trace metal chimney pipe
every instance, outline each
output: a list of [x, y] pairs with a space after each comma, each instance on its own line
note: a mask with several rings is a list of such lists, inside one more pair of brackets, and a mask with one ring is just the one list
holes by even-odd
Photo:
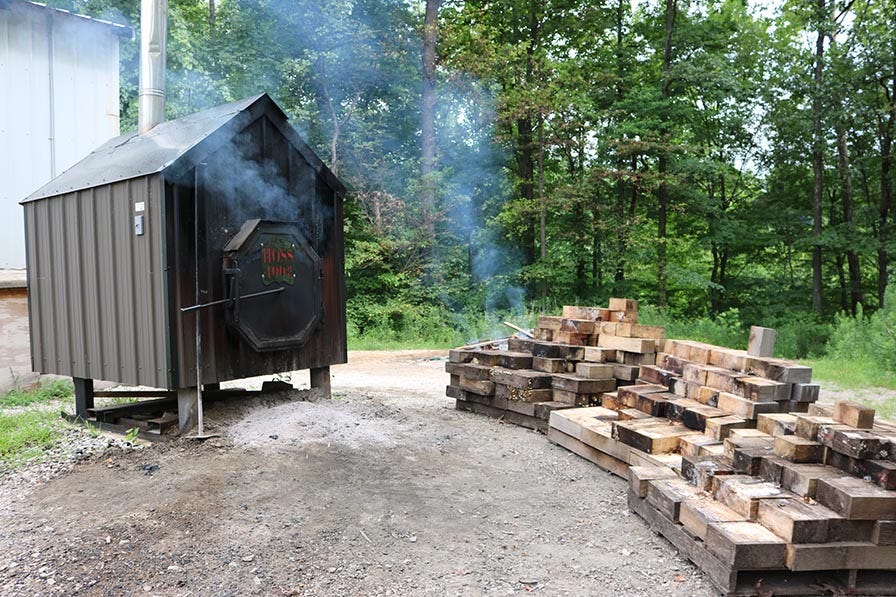
[[138, 124], [139, 134], [145, 134], [155, 126], [165, 120], [165, 85], [167, 22], [167, 0], [141, 0], [141, 45], [138, 104]]

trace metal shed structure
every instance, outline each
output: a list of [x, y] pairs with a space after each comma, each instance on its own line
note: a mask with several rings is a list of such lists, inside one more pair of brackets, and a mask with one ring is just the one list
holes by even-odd
[[[300, 369], [322, 370], [347, 360], [344, 279], [342, 185], [298, 135], [274, 101], [265, 94], [159, 124], [145, 135], [129, 134], [111, 140], [22, 202], [25, 211], [32, 360], [34, 371], [72, 376], [76, 383], [96, 379], [182, 391], [203, 384]], [[201, 370], [197, 371], [197, 316], [201, 332]], [[181, 413], [181, 427], [187, 426], [188, 413]], [[208, 307], [183, 312], [199, 303]]]
[[24, 0], [0, 0], [0, 149], [0, 267], [23, 267], [25, 263], [24, 227], [19, 203], [23, 198], [81, 159], [106, 140], [119, 134], [119, 40], [133, 35], [129, 27]]

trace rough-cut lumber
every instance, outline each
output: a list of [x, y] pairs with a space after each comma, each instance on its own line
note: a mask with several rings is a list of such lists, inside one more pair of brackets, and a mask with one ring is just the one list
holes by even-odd
[[872, 533], [871, 540], [875, 545], [884, 545], [889, 546], [896, 545], [896, 521], [890, 520], [887, 521], [880, 520], [875, 521]]
[[551, 387], [556, 390], [561, 390], [581, 394], [598, 394], [615, 389], [615, 380], [611, 378], [593, 379], [578, 376], [571, 374], [555, 374], [552, 376]]
[[720, 392], [717, 403], [717, 407], [734, 415], [750, 420], [755, 420], [759, 414], [764, 414], [778, 411], [778, 404], [775, 402], [755, 402], [738, 396], [728, 392]]
[[650, 326], [631, 323], [620, 322], [615, 325], [614, 334], [620, 336], [638, 338], [647, 338], [657, 340], [661, 340], [665, 338], [665, 328], [661, 326]]
[[795, 383], [791, 385], [791, 393], [790, 400], [799, 403], [811, 403], [818, 400], [820, 393], [820, 385], [813, 383]]
[[832, 417], [835, 421], [857, 428], [864, 429], [871, 429], [874, 424], [875, 410], [854, 402], [844, 401], [836, 401], [834, 407]]
[[716, 499], [751, 520], [756, 520], [758, 513], [759, 502], [764, 499], [782, 498], [785, 494], [773, 484], [754, 477], [743, 475], [730, 475], [720, 478], [718, 489], [715, 493]]
[[656, 358], [656, 365], [662, 368], [673, 372], [682, 376], [684, 367], [692, 363], [686, 360], [664, 352], [658, 352]]
[[610, 311], [616, 312], [618, 315], [613, 318], [617, 321], [622, 321], [630, 323], [637, 323], [638, 315], [638, 303], [636, 300], [621, 298], [610, 298], [608, 307]]
[[552, 396], [554, 401], [577, 406], [601, 405], [601, 393], [581, 393], [563, 390], [554, 388], [552, 391]]
[[503, 398], [511, 402], [523, 402], [530, 403], [551, 401], [553, 397], [553, 392], [550, 388], [538, 389], [526, 389], [516, 388], [502, 384], [495, 384], [495, 397]]
[[698, 431], [704, 431], [706, 427], [706, 423], [709, 419], [727, 416], [727, 412], [721, 409], [701, 404], [697, 406], [689, 406], [684, 408], [681, 419], [683, 424], [689, 428]]
[[604, 363], [613, 362], [616, 360], [616, 351], [611, 349], [602, 348], [590, 346], [587, 346], [583, 348], [582, 360], [590, 362]]
[[696, 363], [705, 364], [709, 362], [710, 353], [713, 347], [708, 344], [693, 341], [672, 339], [667, 339], [664, 346], [664, 352], [668, 353], [678, 358]]
[[730, 415], [730, 416], [708, 419], [706, 422], [706, 427], [704, 431], [707, 435], [719, 441], [726, 439], [732, 430], [751, 426], [749, 421], [741, 417]]
[[563, 318], [555, 316], [540, 316], [537, 321], [537, 327], [539, 328], [557, 331], [561, 329], [561, 323]]
[[710, 491], [713, 485], [713, 481], [716, 476], [731, 475], [736, 473], [727, 457], [721, 456], [698, 456], [694, 457], [682, 455], [681, 476], [690, 483], [702, 491]]
[[512, 337], [508, 339], [508, 350], [514, 352], [523, 352], [531, 354], [532, 345], [533, 345], [534, 340], [527, 338]]
[[568, 318], [567, 318], [565, 317], [561, 319], [560, 326], [560, 331], [587, 335], [595, 333], [595, 324], [593, 320]]
[[642, 365], [639, 370], [638, 377], [648, 383], [661, 385], [671, 389], [674, 382], [678, 377], [674, 372], [663, 369], [655, 365]]
[[562, 311], [562, 318], [589, 320], [593, 322], [597, 321], [600, 317], [601, 307], [570, 306], [563, 306]]
[[572, 361], [578, 361], [583, 359], [584, 353], [584, 347], [552, 342], [533, 342], [532, 349], [532, 357], [560, 358]]
[[828, 425], [823, 424], [818, 426], [817, 441], [827, 447], [839, 453], [858, 459], [864, 459], [887, 458], [889, 450], [889, 442], [872, 431], [858, 430], [850, 426], [838, 424]]
[[820, 443], [802, 438], [794, 435], [776, 436], [774, 447], [775, 455], [793, 462], [806, 463], [816, 463], [821, 462], [824, 458], [824, 448]]
[[612, 365], [588, 362], [578, 362], [575, 367], [575, 372], [579, 377], [594, 379], [610, 379], [614, 378]]
[[477, 380], [461, 376], [457, 385], [462, 389], [469, 392], [484, 396], [493, 396], [495, 389], [495, 383], [491, 381]]
[[548, 428], [547, 432], [547, 436], [550, 441], [616, 475], [625, 478], [628, 467], [625, 462], [621, 461], [582, 442], [565, 434], [554, 428]]
[[617, 393], [620, 399], [630, 407], [636, 407], [638, 397], [645, 394], [660, 393], [664, 393], [668, 391], [666, 387], [654, 384], [641, 384], [639, 385], [634, 385], [621, 387], [617, 389]]
[[788, 413], [766, 413], [757, 415], [757, 429], [772, 436], [789, 435], [794, 434], [796, 423], [796, 417]]
[[896, 546], [878, 546], [871, 543], [859, 542], [834, 542], [822, 544], [791, 544], [787, 546], [787, 566], [793, 571], [834, 570], [841, 569], [896, 570]]
[[853, 477], [841, 477], [839, 478], [827, 478], [818, 480], [815, 497], [819, 502], [850, 520], [896, 520], [896, 492], [882, 489], [864, 480]]
[[503, 367], [513, 369], [527, 369], [531, 368], [532, 360], [532, 356], [530, 353], [508, 352], [501, 352], [497, 358], [497, 365]]
[[827, 454], [826, 464], [855, 476], [868, 479], [880, 487], [889, 490], [896, 490], [896, 462], [889, 460], [858, 459], [830, 450]]
[[706, 540], [707, 528], [708, 524], [720, 522], [745, 522], [747, 518], [708, 496], [692, 496], [681, 502], [679, 510], [679, 522], [692, 534], [702, 540]]
[[759, 502], [757, 521], [783, 539], [789, 543], [822, 543], [827, 540], [828, 532], [828, 525], [830, 520], [840, 518], [838, 514], [819, 504], [809, 504], [799, 499], [786, 498], [763, 500]]
[[544, 402], [540, 402], [534, 403], [536, 418], [547, 421], [553, 411], [564, 409], [571, 408], [571, 405], [566, 404], [554, 401], [546, 401]]
[[648, 415], [655, 417], [661, 417], [665, 416], [666, 408], [668, 401], [663, 393], [651, 393], [647, 394], [637, 394], [635, 408]]
[[802, 366], [787, 360], [751, 357], [747, 359], [747, 371], [761, 377], [788, 384], [795, 383], [811, 383], [812, 372], [811, 367]]
[[533, 357], [531, 368], [536, 371], [548, 373], [562, 373], [571, 372], [573, 369], [573, 364], [565, 359], [558, 358], [538, 357]]
[[655, 418], [639, 420], [619, 421], [613, 424], [613, 436], [623, 443], [648, 454], [657, 454], [677, 451], [680, 436], [695, 433], [681, 425], [664, 422], [656, 422]]
[[546, 373], [529, 370], [515, 370], [496, 367], [491, 370], [491, 380], [496, 383], [519, 389], [542, 389], [551, 387], [552, 376]]
[[721, 452], [721, 448], [723, 448], [723, 444], [711, 437], [704, 435], [695, 435], [682, 436], [679, 445], [679, 452], [684, 456], [696, 457], [714, 455]]
[[716, 522], [707, 524], [706, 541], [707, 548], [724, 563], [735, 569], [744, 569], [755, 570], [784, 568], [787, 543], [782, 539], [761, 525], [753, 522]]
[[445, 371], [452, 375], [463, 376], [470, 380], [490, 380], [491, 367], [477, 365], [470, 363], [457, 363], [447, 362], [445, 365]]
[[818, 481], [836, 475], [842, 474], [824, 465], [795, 463], [783, 461], [780, 480], [781, 487], [799, 496], [810, 498], [815, 498]]
[[613, 363], [613, 377], [618, 380], [629, 382], [633, 382], [637, 379], [640, 367], [636, 366]]
[[646, 499], [653, 507], [669, 520], [675, 522], [679, 520], [680, 505], [686, 499], [697, 495], [698, 490], [681, 479], [657, 479], [649, 482], [647, 495]]
[[629, 338], [602, 334], [599, 336], [597, 347], [602, 348], [633, 353], [655, 353], [656, 345], [654, 339]]
[[678, 477], [674, 471], [666, 467], [660, 466], [631, 466], [628, 472], [628, 479], [632, 489], [641, 498], [646, 498], [649, 484], [650, 481], [661, 479], [677, 479]]
[[748, 344], [748, 354], [753, 357], [772, 357], [776, 338], [776, 333], [775, 329], [756, 326], [751, 326]]

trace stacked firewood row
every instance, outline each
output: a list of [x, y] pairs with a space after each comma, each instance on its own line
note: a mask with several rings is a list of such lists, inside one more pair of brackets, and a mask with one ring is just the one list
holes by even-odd
[[[709, 575], [721, 592], [730, 595], [811, 595], [825, 593], [896, 595], [896, 424], [875, 420], [873, 410], [844, 401], [831, 408], [816, 404], [820, 388], [811, 381], [811, 369], [792, 362], [695, 342], [663, 339], [662, 329], [638, 325], [636, 303], [615, 298], [608, 309], [565, 306], [562, 317], [540, 318], [534, 340], [511, 340], [508, 351], [452, 350], [447, 368], [452, 377], [447, 394], [457, 399], [457, 406], [545, 431], [551, 441], [630, 481], [629, 506]], [[621, 367], [633, 367], [637, 372], [627, 375]]]

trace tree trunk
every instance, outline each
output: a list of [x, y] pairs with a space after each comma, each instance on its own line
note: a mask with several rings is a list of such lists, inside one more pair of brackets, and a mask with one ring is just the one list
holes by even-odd
[[[626, 185], [622, 175], [626, 165], [624, 159], [617, 148], [616, 163], [617, 173], [616, 194], [616, 247], [617, 253], [614, 279], [616, 283], [616, 291], [619, 292], [625, 279], [625, 261], [627, 246], [627, 238], [629, 222], [625, 217], [626, 193]], [[616, 72], [615, 97], [617, 102], [621, 102], [624, 97], [622, 82], [624, 76], [623, 27], [625, 0], [618, 0], [617, 4], [615, 28], [616, 32]], [[631, 169], [633, 174], [637, 166], [636, 160], [633, 156]]]
[[880, 119], [880, 144], [881, 150], [879, 214], [878, 229], [878, 256], [877, 260], [878, 272], [878, 298], [880, 308], [884, 307], [886, 288], [888, 284], [889, 253], [887, 246], [890, 231], [889, 214], [892, 203], [892, 152], [894, 129], [896, 121], [896, 42], [892, 49], [892, 69], [889, 89], [885, 88], [888, 117]]
[[426, 239], [434, 254], [436, 243], [436, 192], [434, 176], [436, 168], [436, 147], [434, 126], [436, 97], [435, 86], [435, 73], [436, 49], [438, 38], [438, 13], [441, 0], [426, 0], [423, 36], [421, 119], [421, 164], [420, 169], [422, 182], [421, 201]]
[[[665, 308], [668, 302], [667, 291], [667, 215], [669, 198], [667, 181], [668, 165], [667, 148], [661, 147], [658, 164], [659, 187], [657, 192], [658, 206], [657, 249], [657, 265], [658, 269], [657, 282], [658, 308]], [[665, 37], [662, 69], [663, 73], [662, 92], [664, 107], [661, 113], [661, 141], [665, 145], [668, 140], [668, 117], [666, 108], [671, 95], [671, 79], [672, 39], [675, 23], [677, 7], [677, 0], [666, 0], [665, 31]]]
[[814, 90], [812, 103], [813, 123], [813, 136], [812, 155], [814, 182], [813, 187], [813, 230], [812, 235], [813, 241], [812, 264], [812, 309], [821, 315], [823, 310], [822, 293], [822, 249], [821, 245], [822, 223], [823, 177], [823, 154], [824, 140], [822, 126], [822, 107], [824, 44], [826, 35], [824, 24], [826, 20], [826, 0], [818, 0], [817, 9], [818, 29], [816, 39], [816, 47], [814, 65]]
[[849, 309], [852, 314], [856, 314], [858, 304], [862, 303], [861, 274], [858, 254], [850, 242], [858, 236], [855, 227], [853, 192], [845, 125], [841, 122], [837, 128], [838, 163], [842, 190], [842, 204], [843, 216], [848, 236], [846, 254], [849, 273]]

